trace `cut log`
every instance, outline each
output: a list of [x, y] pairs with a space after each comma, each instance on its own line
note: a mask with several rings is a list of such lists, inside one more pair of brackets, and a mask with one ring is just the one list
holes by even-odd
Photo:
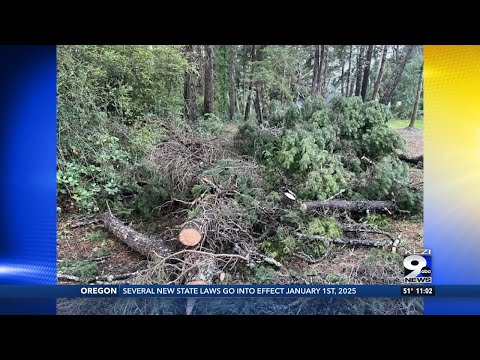
[[206, 224], [205, 220], [201, 218], [197, 218], [186, 222], [183, 226], [179, 234], [179, 240], [183, 245], [188, 246], [194, 246], [198, 244], [202, 240], [206, 230]]
[[419, 165], [423, 164], [423, 155], [412, 157], [410, 157], [404, 154], [399, 154], [399, 159], [410, 164]]
[[297, 198], [295, 194], [292, 192], [287, 190], [283, 193], [283, 197], [281, 201], [283, 205], [287, 206], [291, 205], [295, 203]]
[[358, 201], [336, 200], [331, 200], [329, 201], [312, 201], [301, 204], [301, 210], [304, 212], [309, 212], [315, 210], [343, 210], [353, 212], [362, 212], [371, 211], [380, 212], [384, 211], [390, 213], [396, 209], [396, 204], [391, 201]]
[[217, 265], [216, 257], [210, 255], [204, 254], [190, 253], [183, 259], [187, 267], [187, 270], [185, 274], [185, 283], [189, 285], [207, 285], [212, 283], [214, 278], [217, 277], [220, 272]]
[[387, 241], [378, 241], [374, 240], [356, 239], [343, 237], [341, 238], [336, 238], [330, 239], [326, 237], [317, 235], [309, 235], [297, 232], [294, 232], [293, 235], [300, 239], [305, 239], [319, 241], [327, 242], [327, 241], [331, 242], [335, 244], [348, 245], [359, 246], [357, 245], [364, 246], [375, 247], [379, 248], [384, 247], [387, 243]]
[[123, 222], [113, 215], [108, 212], [106, 212], [102, 217], [105, 228], [127, 246], [138, 253], [148, 258], [154, 258], [158, 256], [164, 257], [171, 253], [171, 250], [164, 240], [159, 238], [144, 235], [123, 224]]

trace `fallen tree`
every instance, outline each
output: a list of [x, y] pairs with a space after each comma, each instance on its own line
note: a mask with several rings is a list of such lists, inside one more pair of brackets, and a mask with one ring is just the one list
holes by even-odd
[[345, 238], [347, 237], [335, 238], [331, 239], [323, 236], [315, 235], [309, 235], [297, 232], [294, 232], [293, 235], [298, 238], [301, 239], [313, 240], [317, 241], [330, 242], [336, 244], [358, 246], [364, 246], [375, 247], [379, 248], [384, 247], [387, 243], [387, 241], [381, 241], [361, 239]]
[[103, 221], [105, 228], [113, 234], [119, 240], [133, 250], [146, 257], [151, 259], [159, 256], [164, 257], [171, 253], [171, 248], [166, 243], [164, 239], [144, 235], [123, 224], [124, 223], [108, 211], [101, 216]]
[[423, 155], [416, 156], [412, 157], [410, 157], [404, 154], [399, 154], [399, 159], [407, 163], [417, 165], [423, 164]]
[[300, 208], [304, 212], [310, 212], [316, 210], [341, 210], [353, 212], [365, 212], [367, 211], [382, 212], [382, 211], [390, 213], [396, 210], [396, 204], [391, 201], [359, 201], [337, 200], [329, 200], [327, 201], [311, 201], [302, 203]]

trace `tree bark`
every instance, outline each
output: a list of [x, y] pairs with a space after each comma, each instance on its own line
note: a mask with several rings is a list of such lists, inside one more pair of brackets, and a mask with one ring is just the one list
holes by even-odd
[[168, 245], [166, 244], [165, 240], [144, 235], [123, 224], [123, 222], [113, 215], [108, 212], [103, 214], [102, 218], [105, 228], [112, 233], [115, 237], [133, 250], [146, 257], [151, 259], [157, 257], [157, 256], [164, 257], [168, 255], [172, 252]]
[[214, 92], [213, 85], [213, 45], [205, 45], [205, 70], [204, 101], [204, 114], [213, 114], [213, 90]]
[[319, 64], [317, 80], [316, 91], [317, 93], [321, 92], [321, 88], [323, 76], [323, 72], [325, 57], [325, 45], [321, 45], [320, 48], [321, 49], [320, 54], [320, 60]]
[[350, 91], [350, 79], [351, 69], [352, 51], [353, 45], [350, 45], [349, 54], [349, 63], [347, 76], [346, 93], [345, 95], [348, 97], [351, 96]]
[[[184, 113], [185, 117], [188, 121], [193, 122], [196, 120], [198, 112], [198, 108], [196, 96], [196, 88], [197, 76], [194, 71], [188, 71], [185, 73], [184, 88]], [[195, 45], [187, 45], [185, 49], [188, 61], [191, 67], [195, 66]]]
[[252, 45], [251, 54], [251, 70], [249, 82], [247, 99], [245, 109], [244, 119], [245, 123], [248, 119], [250, 114], [250, 108], [252, 92], [253, 82], [254, 73], [255, 67], [254, 65], [256, 57], [256, 45]]
[[184, 257], [184, 263], [190, 268], [185, 275], [185, 283], [188, 285], [207, 285], [212, 283], [214, 279], [220, 272], [217, 265], [216, 258], [207, 254], [190, 253]]
[[363, 101], [365, 101], [368, 88], [369, 79], [370, 73], [370, 69], [372, 57], [373, 49], [374, 45], [369, 45], [368, 47], [365, 64], [364, 69], [363, 78], [363, 82], [361, 90], [361, 96]]
[[321, 86], [321, 92], [322, 96], [325, 96], [326, 90], [327, 71], [328, 69], [328, 54], [329, 50], [328, 45], [323, 45], [324, 50], [323, 61], [323, 72]]
[[407, 62], [411, 55], [414, 47], [413, 45], [408, 45], [405, 51], [404, 55], [398, 62], [390, 85], [384, 95], [380, 102], [383, 104], [388, 104], [392, 101], [395, 90], [398, 85], [400, 81]]
[[258, 81], [256, 85], [256, 94], [254, 102], [254, 105], [257, 116], [257, 122], [259, 125], [263, 124], [265, 120], [264, 116], [263, 95], [264, 97], [263, 90], [263, 85], [262, 81]]
[[[264, 98], [264, 80], [258, 79], [255, 83], [255, 96], [254, 105], [257, 116], [257, 122], [259, 125], [264, 124], [266, 116], [265, 117]], [[264, 53], [265, 45], [261, 45], [256, 52], [256, 56], [255, 61], [262, 61]]]
[[396, 210], [396, 204], [391, 201], [358, 201], [336, 200], [330, 200], [328, 201], [314, 201], [304, 202], [301, 206], [301, 210], [304, 212], [309, 212], [315, 210], [342, 210], [354, 212], [377, 211], [385, 211], [387, 212]]
[[320, 45], [315, 45], [314, 64], [313, 71], [313, 75], [311, 89], [311, 93], [314, 94], [317, 92], [317, 88], [319, 72], [320, 60]]
[[420, 70], [419, 78], [416, 95], [414, 106], [412, 113], [412, 114], [409, 125], [410, 128], [413, 128], [415, 123], [416, 117], [420, 96], [422, 86], [423, 78], [423, 70], [424, 64], [423, 61]]
[[235, 57], [235, 49], [234, 45], [230, 45], [229, 50], [229, 79], [230, 83], [229, 92], [229, 117], [231, 121], [234, 118], [235, 112]]
[[383, 48], [380, 66], [379, 69], [374, 86], [373, 94], [372, 96], [372, 100], [377, 100], [377, 98], [384, 71], [388, 47], [387, 45], [384, 45]]
[[345, 52], [344, 46], [340, 47], [342, 48], [341, 65], [342, 63], [341, 70], [341, 78], [340, 76], [341, 82], [341, 96], [344, 96], [344, 79], [345, 69], [345, 65], [344, 50]]
[[355, 96], [360, 96], [361, 90], [362, 78], [363, 58], [363, 54], [364, 50], [363, 46], [360, 46], [359, 52], [357, 58], [356, 80], [355, 91]]

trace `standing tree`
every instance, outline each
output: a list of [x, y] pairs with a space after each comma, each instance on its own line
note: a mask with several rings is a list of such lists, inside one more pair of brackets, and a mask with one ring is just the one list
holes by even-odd
[[340, 79], [341, 83], [341, 96], [344, 96], [344, 84], [345, 66], [345, 50], [344, 46], [341, 46], [341, 60], [340, 58], [341, 66], [341, 75]]
[[323, 71], [325, 60], [325, 45], [321, 45], [320, 60], [318, 73], [317, 80], [316, 91], [317, 93], [320, 92], [322, 87]]
[[[265, 120], [264, 97], [264, 82], [262, 78], [258, 78], [255, 83], [255, 92], [256, 94], [254, 102], [255, 112], [256, 110], [258, 124], [263, 124]], [[261, 45], [256, 53], [256, 57], [255, 59], [260, 65], [264, 58], [266, 45]]]
[[197, 75], [195, 67], [195, 45], [186, 45], [185, 49], [186, 57], [189, 63], [190, 67], [185, 73], [184, 86], [184, 114], [186, 119], [191, 122], [195, 121], [197, 117], [198, 112], [198, 108], [196, 96], [196, 89]]
[[322, 58], [323, 64], [323, 74], [321, 84], [321, 92], [322, 96], [325, 96], [326, 88], [327, 71], [328, 67], [328, 57], [329, 49], [328, 45], [323, 45], [323, 49], [324, 49]]
[[319, 69], [320, 63], [320, 45], [315, 45], [314, 61], [313, 74], [311, 90], [312, 94], [314, 94], [317, 92], [317, 88], [319, 73], [320, 73]]
[[383, 48], [381, 60], [379, 69], [374, 86], [374, 88], [372, 96], [372, 100], [377, 100], [378, 94], [384, 71], [388, 47], [387, 45], [384, 45]]
[[351, 96], [350, 93], [350, 79], [351, 69], [352, 51], [353, 45], [350, 45], [349, 54], [349, 63], [347, 75], [347, 80], [345, 96], [347, 97]]
[[204, 78], [205, 76], [204, 83], [204, 114], [213, 114], [213, 90], [214, 92], [213, 85], [213, 45], [205, 45], [205, 73]]
[[408, 128], [413, 128], [415, 123], [418, 106], [421, 92], [423, 80], [423, 70], [424, 64], [422, 61], [422, 63], [419, 74], [419, 78], [417, 87], [416, 96], [413, 109], [412, 114]]
[[368, 47], [365, 64], [364, 68], [363, 81], [363, 82], [361, 90], [361, 96], [363, 101], [365, 101], [367, 92], [370, 73], [370, 68], [372, 57], [373, 49], [374, 45], [369, 45]]
[[358, 50], [357, 61], [356, 77], [355, 92], [355, 96], [360, 96], [362, 80], [362, 76], [363, 58], [364, 47], [360, 45], [360, 49]]
[[235, 111], [235, 65], [234, 61], [235, 57], [235, 49], [234, 45], [230, 45], [229, 52], [229, 107], [229, 117], [231, 121], [234, 117]]
[[256, 45], [252, 45], [251, 52], [250, 61], [251, 59], [251, 67], [249, 81], [248, 92], [245, 109], [244, 120], [247, 121], [249, 117], [250, 113], [251, 99], [253, 83], [254, 70], [254, 65], [256, 57]]
[[[402, 58], [398, 60], [396, 68], [389, 86], [386, 91], [380, 102], [384, 104], [388, 104], [391, 102], [396, 88], [401, 79], [404, 70], [407, 62], [411, 56], [414, 46], [412, 45], [408, 45]], [[399, 50], [397, 50], [398, 55]]]

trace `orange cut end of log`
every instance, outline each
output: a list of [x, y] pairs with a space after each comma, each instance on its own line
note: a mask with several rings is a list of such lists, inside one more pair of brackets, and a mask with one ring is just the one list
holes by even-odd
[[202, 239], [202, 235], [198, 230], [194, 229], [184, 229], [180, 232], [179, 236], [179, 240], [183, 245], [188, 246], [193, 246], [198, 244]]
[[187, 283], [185, 284], [187, 285], [207, 285], [209, 284], [205, 281], [201, 280], [193, 280], [195, 281], [191, 281]]

